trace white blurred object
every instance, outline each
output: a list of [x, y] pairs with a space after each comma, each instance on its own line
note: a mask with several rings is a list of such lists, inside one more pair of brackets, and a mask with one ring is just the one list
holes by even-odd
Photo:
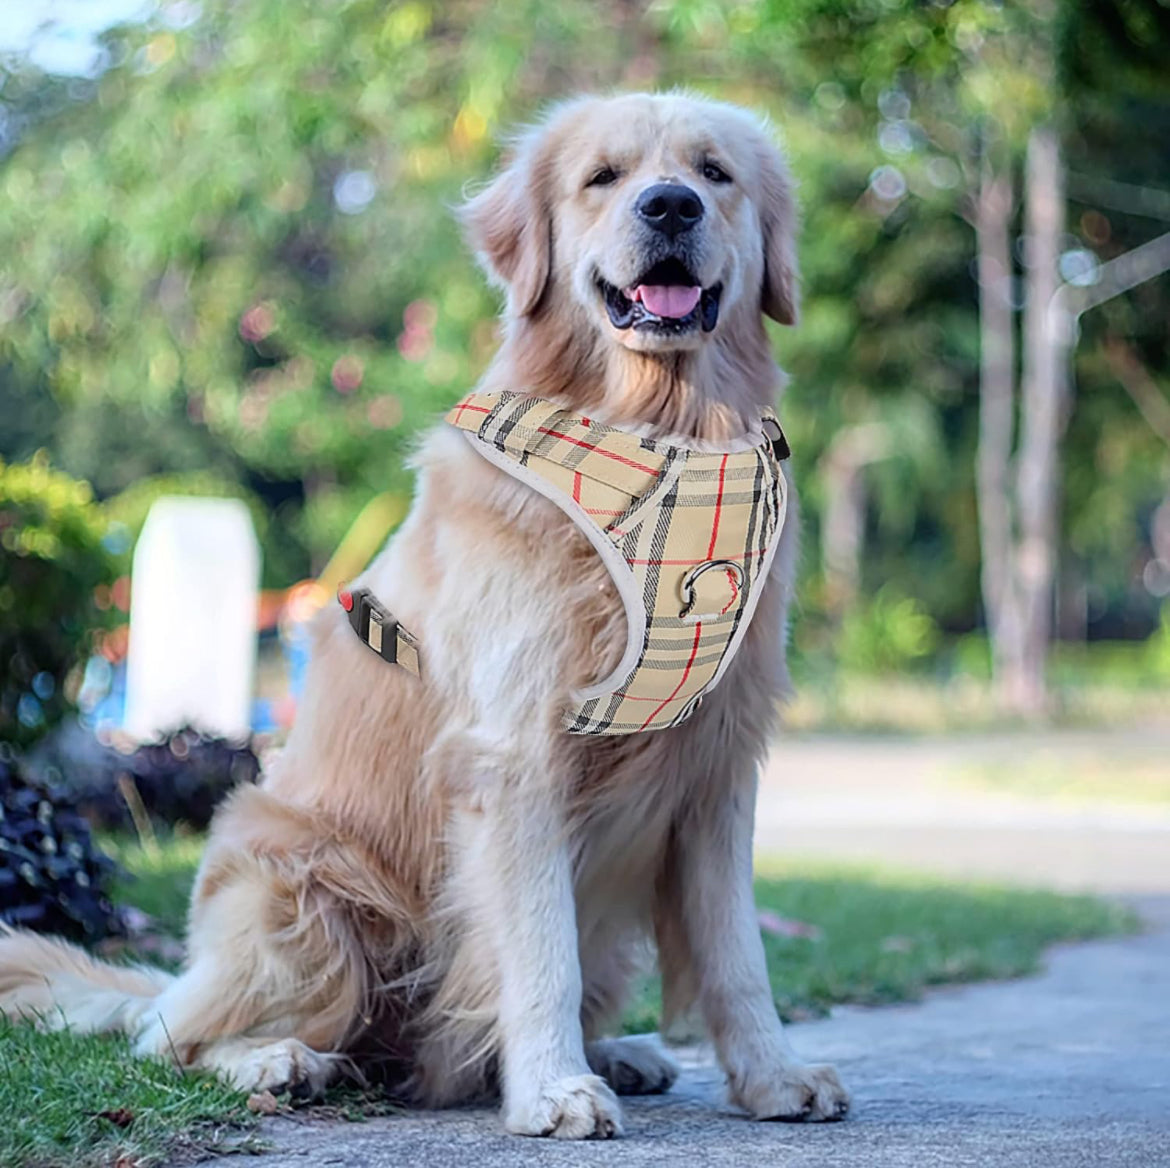
[[249, 732], [256, 654], [260, 552], [248, 510], [240, 500], [164, 496], [153, 504], [137, 544], [133, 560], [126, 703], [124, 729], [144, 741], [188, 723], [200, 731], [240, 737]]

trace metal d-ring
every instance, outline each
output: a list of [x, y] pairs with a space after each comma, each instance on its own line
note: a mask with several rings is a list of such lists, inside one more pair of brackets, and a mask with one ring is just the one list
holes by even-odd
[[743, 567], [735, 561], [723, 559], [705, 561], [689, 570], [682, 580], [681, 591], [684, 605], [679, 615], [681, 619], [687, 618], [693, 608], [696, 600], [695, 585], [699, 577], [708, 570], [719, 568], [729, 571], [734, 575], [737, 589], [742, 589], [745, 579]]

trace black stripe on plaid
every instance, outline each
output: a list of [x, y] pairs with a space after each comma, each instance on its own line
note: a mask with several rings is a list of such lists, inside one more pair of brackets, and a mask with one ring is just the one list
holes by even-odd
[[[669, 450], [665, 456], [665, 461], [654, 483], [642, 494], [632, 498], [630, 503], [622, 513], [604, 528], [608, 534], [622, 533], [627, 535], [626, 527], [629, 517], [643, 508], [661, 489], [671, 472], [676, 461], [682, 456], [685, 460], [685, 455], [675, 450]], [[629, 530], [637, 530], [640, 526], [640, 521]], [[638, 556], [627, 557], [627, 561]]]
[[501, 393], [498, 399], [481, 421], [477, 434], [480, 439], [487, 442], [502, 452], [506, 449], [504, 445], [496, 440], [495, 433], [496, 428], [502, 419], [506, 420], [505, 414], [519, 395], [512, 393]]
[[686, 505], [691, 506], [701, 506], [715, 508], [717, 501], [721, 501], [723, 506], [728, 508], [756, 501], [755, 487], [753, 483], [745, 489], [737, 492], [729, 492], [725, 490], [721, 496], [714, 490], [709, 494], [697, 495], [691, 492], [686, 493]]
[[[685, 635], [670, 633], [648, 637], [646, 647], [646, 653], [663, 652], [681, 653], [689, 651], [693, 645], [695, 624], [684, 625]], [[702, 625], [699, 644], [700, 651], [713, 643], [722, 645], [728, 634], [719, 626], [731, 623], [734, 619], [733, 613], [729, 612], [713, 618], [694, 623]]]
[[487, 416], [480, 428], [480, 436], [491, 442], [502, 453], [508, 452], [507, 439], [525, 416], [534, 409], [544, 404], [540, 398], [501, 394], [501, 400]]
[[[687, 467], [681, 475], [684, 481], [700, 481], [709, 480], [714, 472], [719, 470], [721, 459], [714, 459], [709, 456], [701, 456], [701, 460], [692, 455], [688, 459]], [[734, 465], [723, 469], [725, 482], [740, 480], [750, 483], [754, 479], [755, 467]]]
[[565, 725], [566, 732], [578, 734], [592, 733], [589, 728], [592, 723], [594, 714], [601, 700], [600, 696], [588, 700], [581, 704], [579, 709]]
[[[640, 663], [639, 668], [655, 671], [678, 671], [681, 653], [669, 659], [665, 660], [656, 659], [650, 656], [644, 656]], [[722, 647], [702, 656], [696, 655], [691, 662], [691, 668], [696, 669], [701, 668], [711, 663], [720, 661], [726, 650]], [[688, 655], [694, 641], [693, 625], [690, 639], [683, 648]]]

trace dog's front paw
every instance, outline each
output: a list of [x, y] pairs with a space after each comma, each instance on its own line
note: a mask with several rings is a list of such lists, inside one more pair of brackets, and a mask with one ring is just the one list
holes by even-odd
[[811, 1065], [791, 1061], [768, 1074], [757, 1073], [747, 1074], [731, 1084], [732, 1100], [757, 1119], [790, 1122], [831, 1122], [844, 1119], [850, 1107], [850, 1096], [840, 1082], [835, 1067], [825, 1064]]
[[240, 1090], [252, 1092], [267, 1091], [277, 1094], [287, 1091], [298, 1099], [313, 1099], [320, 1096], [334, 1072], [337, 1060], [334, 1056], [317, 1052], [299, 1040], [290, 1038], [262, 1044], [247, 1040], [228, 1040], [219, 1044], [211, 1044], [200, 1057], [199, 1063], [218, 1072]]
[[508, 1102], [505, 1111], [505, 1125], [508, 1131], [516, 1134], [567, 1139], [607, 1139], [622, 1135], [621, 1112], [616, 1097], [597, 1075], [577, 1075], [559, 1080], [522, 1099]]

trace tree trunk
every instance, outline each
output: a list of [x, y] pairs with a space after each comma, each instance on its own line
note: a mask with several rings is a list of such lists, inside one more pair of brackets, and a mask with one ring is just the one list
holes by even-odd
[[1003, 678], [1007, 698], [1023, 713], [1039, 713], [1047, 702], [1046, 667], [1053, 620], [1053, 593], [1059, 525], [1058, 452], [1066, 404], [1069, 330], [1065, 315], [1054, 298], [1060, 283], [1059, 267], [1060, 239], [1065, 220], [1062, 162], [1056, 132], [1047, 126], [1034, 129], [1028, 141], [1025, 216], [1027, 256], [1027, 291], [1024, 320], [1024, 345], [1021, 390], [1021, 432], [1017, 466], [1019, 540], [1016, 569], [1022, 619], [1022, 637], [1009, 674]]
[[979, 443], [977, 453], [976, 480], [981, 552], [981, 583], [992, 658], [993, 680], [1004, 698], [1005, 681], [1019, 672], [1019, 647], [1023, 641], [1023, 614], [1017, 587], [1012, 495], [1009, 479], [1014, 431], [1015, 359], [1010, 230], [1014, 200], [1010, 170], [997, 171], [989, 155], [984, 154], [976, 212], [980, 337]]
[[864, 477], [864, 468], [892, 454], [893, 444], [886, 426], [881, 423], [864, 423], [851, 426], [838, 432], [821, 461], [819, 468], [826, 495], [821, 534], [826, 608], [837, 622], [856, 600], [860, 587], [867, 493]]

